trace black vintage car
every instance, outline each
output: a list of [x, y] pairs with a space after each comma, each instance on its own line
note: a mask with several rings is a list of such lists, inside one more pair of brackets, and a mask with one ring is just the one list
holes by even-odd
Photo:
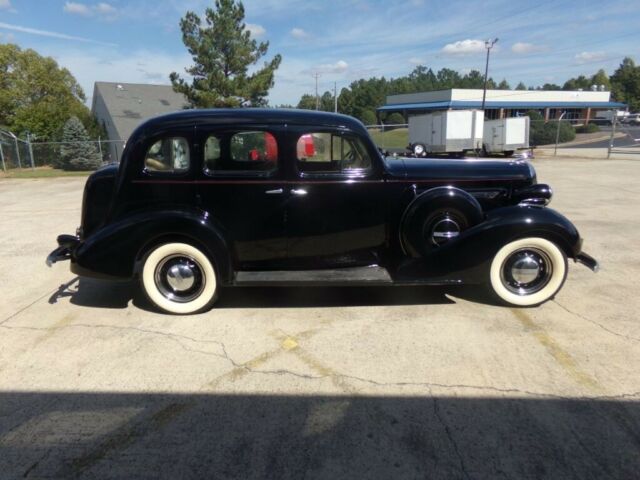
[[128, 140], [120, 166], [106, 166], [90, 176], [85, 187], [80, 226], [75, 236], [62, 234], [47, 263], [71, 259], [71, 271], [79, 275], [121, 279], [139, 278], [149, 300], [162, 311], [185, 314], [202, 311], [214, 304], [219, 286], [298, 285], [343, 285], [486, 284], [505, 303], [518, 306], [534, 306], [554, 297], [566, 279], [568, 257], [597, 271], [597, 262], [582, 251], [582, 239], [567, 218], [546, 207], [553, 193], [547, 185], [537, 183], [534, 168], [524, 161], [389, 158], [379, 151], [360, 122], [348, 116], [295, 110], [253, 109], [186, 110], [152, 119], [141, 125]]

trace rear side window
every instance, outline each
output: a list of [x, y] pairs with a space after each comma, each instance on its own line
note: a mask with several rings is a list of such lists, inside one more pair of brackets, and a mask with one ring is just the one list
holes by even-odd
[[267, 174], [277, 169], [278, 157], [278, 147], [276, 139], [272, 133], [261, 131], [243, 131], [230, 134], [211, 135], [205, 140], [204, 157], [205, 172], [210, 175], [223, 174]]
[[354, 136], [323, 132], [303, 134], [298, 140], [296, 149], [298, 171], [302, 173], [341, 173], [345, 174], [363, 172], [371, 168], [371, 160], [366, 149], [361, 140]]
[[159, 140], [152, 144], [147, 151], [145, 157], [145, 170], [149, 172], [181, 173], [188, 171], [190, 164], [190, 154], [188, 141], [184, 138], [180, 137], [173, 137]]

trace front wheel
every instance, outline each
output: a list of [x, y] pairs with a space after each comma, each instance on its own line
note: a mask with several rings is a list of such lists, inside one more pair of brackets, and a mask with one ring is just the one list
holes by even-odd
[[516, 306], [533, 306], [538, 305], [552, 298], [561, 288], [566, 278], [567, 272], [567, 258], [563, 251], [550, 241], [542, 238], [533, 237], [517, 240], [509, 243], [500, 249], [492, 261], [490, 271], [490, 283], [495, 294], [505, 303]]
[[144, 291], [149, 300], [158, 308], [168, 313], [179, 314], [190, 314], [205, 310], [213, 304], [216, 298], [217, 288], [216, 272], [208, 256], [192, 245], [181, 243], [168, 243], [159, 246], [149, 252], [144, 261], [141, 278], [141, 283]]

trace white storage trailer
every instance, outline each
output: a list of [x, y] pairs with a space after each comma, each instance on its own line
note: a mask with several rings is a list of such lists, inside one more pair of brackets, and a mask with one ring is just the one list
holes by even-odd
[[463, 153], [467, 151], [472, 151], [482, 149], [483, 134], [484, 112], [480, 110], [447, 110], [409, 117], [409, 147], [416, 156], [425, 156], [430, 153]]
[[486, 153], [503, 153], [506, 155], [512, 155], [517, 149], [529, 148], [529, 140], [530, 118], [527, 116], [484, 121], [484, 132], [483, 147]]

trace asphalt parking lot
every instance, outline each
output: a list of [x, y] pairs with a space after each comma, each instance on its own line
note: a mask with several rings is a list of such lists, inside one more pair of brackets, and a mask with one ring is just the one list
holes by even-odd
[[638, 282], [640, 271], [640, 160], [534, 160], [540, 181], [552, 184], [556, 195], [551, 205], [575, 222], [585, 240], [584, 248], [602, 263], [598, 274], [572, 263], [566, 285], [554, 300], [536, 309], [509, 309], [484, 302], [473, 291], [430, 288], [380, 288], [236, 289], [223, 291], [218, 306], [208, 313], [188, 318], [151, 313], [134, 287], [74, 278], [64, 263], [49, 269], [43, 264], [59, 233], [72, 233], [78, 225], [83, 179], [0, 180], [0, 286], [4, 295], [0, 307], [0, 478], [595, 478], [637, 478], [640, 467], [640, 336]]

